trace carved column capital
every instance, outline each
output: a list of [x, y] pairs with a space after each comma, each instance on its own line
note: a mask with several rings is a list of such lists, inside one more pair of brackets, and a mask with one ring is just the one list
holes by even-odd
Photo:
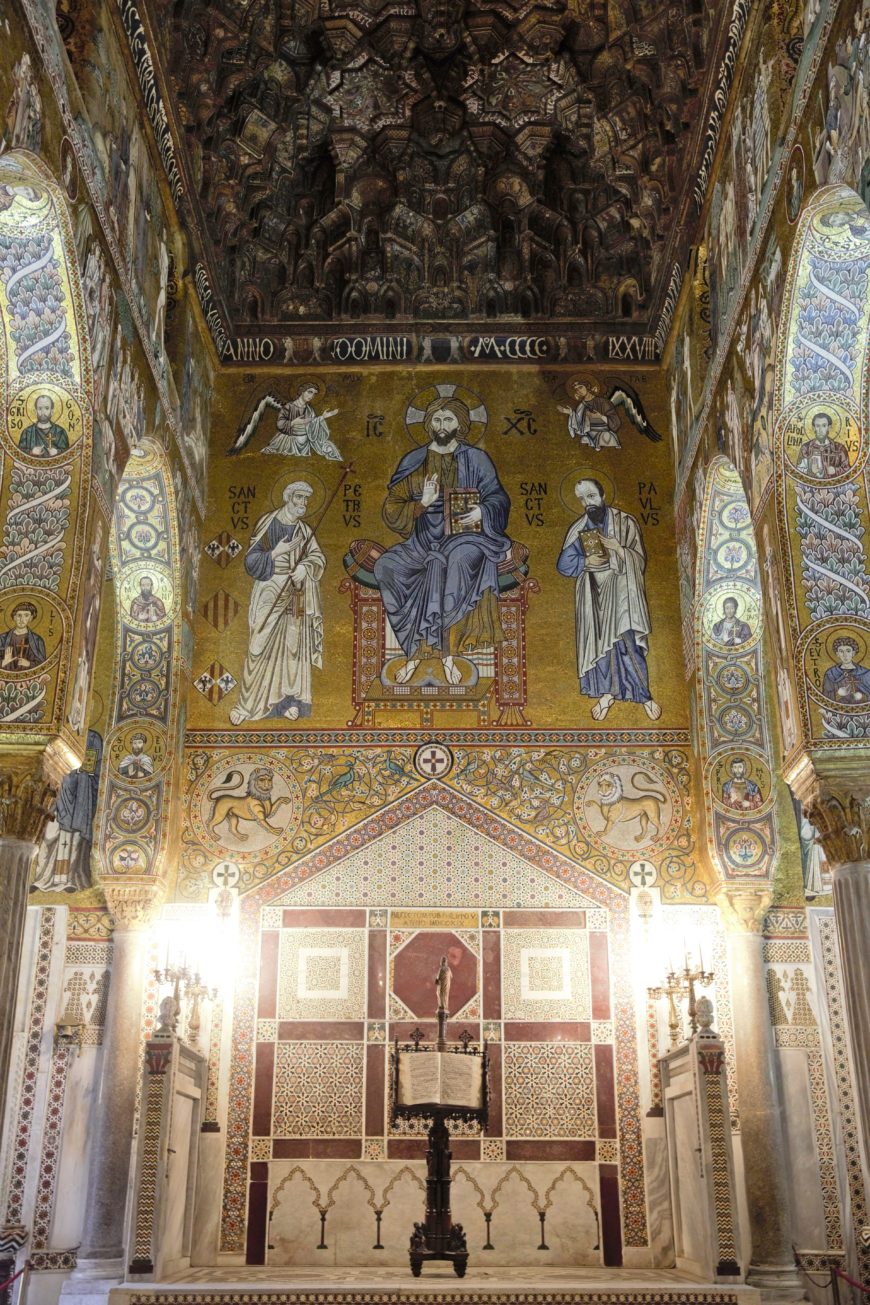
[[865, 796], [843, 789], [837, 792], [827, 787], [818, 791], [805, 805], [806, 814], [816, 828], [826, 856], [832, 865], [837, 865], [870, 860], [870, 800]]
[[803, 762], [788, 779], [796, 798], [800, 801], [807, 816], [817, 830], [821, 844], [830, 863], [834, 866], [870, 860], [870, 769], [863, 758], [819, 757]]
[[726, 930], [731, 933], [760, 934], [763, 928], [764, 920], [772, 901], [772, 889], [765, 883], [757, 885], [721, 885], [716, 895], [716, 900], [720, 910]]
[[160, 881], [146, 883], [103, 880], [101, 884], [109, 911], [112, 917], [116, 929], [124, 931], [139, 931], [148, 927], [154, 919], [162, 904], [164, 895], [164, 885]]
[[0, 751], [0, 837], [35, 844], [39, 842], [52, 812], [55, 800], [63, 778], [79, 761], [58, 739], [47, 746], [31, 747], [21, 746]]

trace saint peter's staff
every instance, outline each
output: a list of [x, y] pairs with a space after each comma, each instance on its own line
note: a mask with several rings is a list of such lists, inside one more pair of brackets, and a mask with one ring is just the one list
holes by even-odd
[[[325, 504], [316, 522], [313, 526], [296, 563], [297, 567], [304, 561], [316, 537], [316, 533], [332, 503], [348, 478], [354, 471], [353, 465], [349, 463], [342, 466], [342, 473], [334, 489]], [[292, 584], [292, 573], [285, 581], [257, 632], [259, 634], [265, 629], [277, 608], [281, 605], [280, 616], [289, 611], [296, 600], [301, 591], [294, 588]]]

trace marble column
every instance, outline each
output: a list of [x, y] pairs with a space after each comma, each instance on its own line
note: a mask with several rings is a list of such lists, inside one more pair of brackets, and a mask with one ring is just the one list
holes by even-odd
[[0, 944], [0, 1127], [4, 1119], [9, 1065], [29, 882], [33, 858], [51, 812], [62, 775], [69, 764], [69, 757], [58, 762], [55, 752], [46, 749], [29, 753], [0, 754], [0, 906], [3, 922], [2, 940]]
[[809, 818], [815, 826], [831, 868], [835, 914], [847, 1018], [854, 1069], [855, 1102], [865, 1150], [865, 1160], [870, 1160], [870, 961], [868, 957], [867, 928], [870, 916], [870, 769], [865, 763], [863, 771], [821, 777], [815, 771], [813, 788], [800, 794]]
[[745, 1282], [761, 1291], [764, 1302], [792, 1302], [806, 1299], [792, 1245], [791, 1200], [773, 1034], [769, 1014], [763, 958], [763, 921], [771, 900], [767, 890], [724, 888], [718, 898], [728, 936], [729, 972], [737, 1069], [737, 1084], [744, 1174], [751, 1244]]
[[147, 929], [159, 900], [156, 888], [149, 885], [118, 886], [103, 881], [106, 900], [114, 920], [112, 965], [103, 1038], [103, 1059], [97, 1099], [92, 1112], [92, 1135], [85, 1203], [85, 1216], [77, 1269], [64, 1286], [62, 1295], [105, 1299], [109, 1285], [123, 1279], [125, 1267], [125, 1217], [130, 1174], [136, 1094], [141, 1068], [139, 1054]]

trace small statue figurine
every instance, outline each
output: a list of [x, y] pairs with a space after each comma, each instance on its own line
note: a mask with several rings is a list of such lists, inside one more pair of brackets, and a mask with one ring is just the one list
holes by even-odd
[[435, 979], [435, 983], [438, 1000], [438, 1009], [448, 1012], [449, 993], [452, 981], [452, 975], [446, 955], [441, 957], [439, 970]]
[[178, 1021], [178, 1013], [176, 1009], [176, 1004], [172, 995], [168, 995], [161, 1000], [159, 1007], [159, 1023], [154, 1035], [158, 1037], [168, 1037], [174, 1035]]
[[410, 1241], [410, 1252], [421, 1252], [426, 1250], [426, 1225], [420, 1222], [415, 1222]]
[[452, 1225], [449, 1235], [448, 1248], [451, 1252], [467, 1252], [467, 1246], [466, 1236], [462, 1224], [458, 1222]]
[[719, 1035], [712, 1029], [714, 1014], [713, 1003], [709, 997], [702, 995], [697, 999], [695, 1007], [699, 1038], [715, 1038]]

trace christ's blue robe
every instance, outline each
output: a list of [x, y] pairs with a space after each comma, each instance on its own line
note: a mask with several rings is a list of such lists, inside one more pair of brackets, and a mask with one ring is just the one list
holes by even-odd
[[[451, 627], [472, 612], [486, 591], [498, 592], [497, 565], [510, 551], [511, 542], [505, 533], [511, 502], [500, 482], [492, 459], [483, 451], [460, 442], [453, 455], [457, 464], [457, 487], [479, 490], [481, 515], [481, 532], [445, 536], [443, 486], [436, 501], [416, 517], [410, 537], [388, 549], [375, 563], [374, 572], [391, 626], [407, 658], [413, 657], [422, 643], [441, 651], [448, 651], [447, 636]], [[427, 459], [427, 447], [419, 447], [402, 458], [390, 482], [390, 490], [421, 468]]]

